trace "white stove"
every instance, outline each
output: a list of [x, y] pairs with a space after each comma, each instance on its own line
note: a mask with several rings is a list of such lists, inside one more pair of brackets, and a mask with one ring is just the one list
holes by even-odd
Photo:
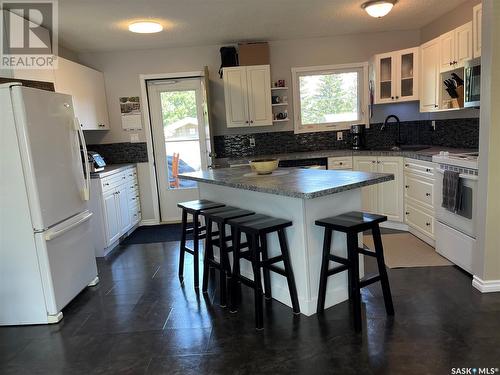
[[[432, 157], [432, 161], [439, 165], [435, 170], [435, 188], [434, 201], [436, 222], [435, 227], [436, 251], [467, 271], [472, 273], [472, 260], [475, 249], [476, 228], [475, 221], [477, 197], [478, 171], [478, 160], [479, 154], [475, 152], [467, 153], [451, 153], [443, 151]], [[444, 173], [448, 170], [459, 173], [461, 187], [460, 193], [461, 208], [451, 211], [442, 207], [442, 194]]]
[[453, 166], [475, 170], [479, 169], [478, 168], [478, 162], [479, 154], [478, 152], [464, 153], [450, 153], [446, 151], [441, 151], [440, 153], [432, 157], [432, 161], [436, 163]]

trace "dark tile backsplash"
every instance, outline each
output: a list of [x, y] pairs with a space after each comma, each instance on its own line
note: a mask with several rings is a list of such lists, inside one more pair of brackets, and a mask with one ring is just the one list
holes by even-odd
[[96, 144], [87, 146], [87, 150], [97, 152], [103, 157], [107, 164], [139, 163], [144, 162], [148, 162], [147, 146], [145, 142], [137, 143], [124, 142], [122, 143]]
[[[218, 158], [234, 158], [292, 152], [302, 152], [323, 150], [344, 149], [351, 147], [351, 136], [349, 130], [343, 130], [343, 141], [337, 141], [337, 131], [296, 134], [292, 131], [232, 135], [214, 136], [215, 150]], [[475, 118], [461, 119], [435, 120], [436, 126], [434, 131], [431, 120], [409, 121], [401, 122], [401, 139], [403, 144], [420, 145], [429, 145], [462, 148], [478, 148], [479, 140], [479, 119]], [[394, 122], [390, 122], [385, 129], [381, 132], [382, 123], [373, 124], [365, 131], [365, 148], [370, 149], [382, 148], [394, 146], [397, 138], [397, 127]], [[250, 147], [250, 137], [255, 137], [255, 147]]]

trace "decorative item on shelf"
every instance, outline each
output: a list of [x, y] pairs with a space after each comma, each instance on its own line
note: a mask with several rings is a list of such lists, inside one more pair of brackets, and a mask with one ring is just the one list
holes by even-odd
[[276, 119], [279, 120], [283, 120], [288, 118], [288, 114], [287, 111], [282, 111], [284, 112], [280, 112], [276, 114]]
[[284, 80], [278, 80], [274, 82], [273, 86], [276, 88], [282, 88], [286, 87], [286, 81]]
[[280, 96], [272, 96], [272, 104], [278, 104], [282, 101], [281, 100]]
[[282, 96], [282, 102], [284, 103], [288, 103], [288, 97], [286, 96]]

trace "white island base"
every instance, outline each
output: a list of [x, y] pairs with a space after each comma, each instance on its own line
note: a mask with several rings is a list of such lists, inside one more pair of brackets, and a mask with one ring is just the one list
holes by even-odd
[[[361, 211], [361, 192], [360, 188], [345, 191], [312, 199], [305, 199], [253, 191], [206, 183], [198, 182], [201, 199], [206, 199], [245, 209], [279, 218], [288, 219], [293, 222], [293, 226], [286, 228], [286, 233], [299, 300], [301, 313], [309, 316], [316, 313], [319, 284], [319, 279], [324, 232], [324, 228], [315, 225], [315, 220], [340, 214], [351, 211]], [[347, 271], [328, 278], [325, 309], [348, 299], [348, 289]], [[286, 280], [282, 275], [271, 272], [271, 281], [273, 298], [291, 307], [291, 301]], [[333, 232], [331, 253], [339, 256], [346, 257], [346, 235], [339, 232]], [[268, 236], [269, 256], [277, 255], [279, 251], [278, 235], [274, 233]], [[242, 259], [241, 266], [241, 271], [243, 275], [252, 279], [251, 264]], [[363, 276], [363, 257], [360, 257], [360, 275]], [[362, 234], [358, 237], [362, 248]], [[330, 268], [337, 264], [330, 262]]]

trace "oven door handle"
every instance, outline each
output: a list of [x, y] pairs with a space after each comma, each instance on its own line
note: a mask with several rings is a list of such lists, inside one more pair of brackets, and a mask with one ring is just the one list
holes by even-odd
[[[473, 180], [474, 181], [478, 181], [479, 179], [479, 177], [475, 175], [463, 174], [459, 174], [459, 177], [463, 179]], [[444, 170], [440, 169], [436, 169], [437, 172], [444, 175]]]

